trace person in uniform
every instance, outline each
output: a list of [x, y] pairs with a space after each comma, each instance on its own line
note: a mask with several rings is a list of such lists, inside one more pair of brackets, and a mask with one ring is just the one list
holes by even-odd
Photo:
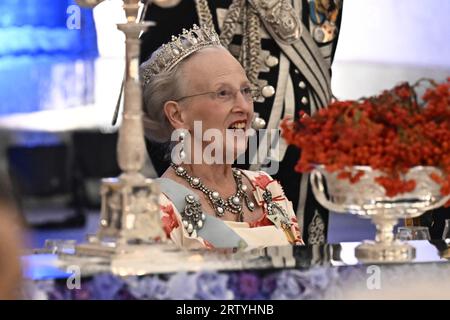
[[[221, 42], [242, 64], [250, 81], [259, 93], [254, 106], [256, 115], [253, 127], [257, 129], [267, 129], [265, 135], [279, 128], [281, 119], [288, 117], [296, 119], [301, 110], [309, 114], [328, 105], [332, 99], [331, 84], [331, 67], [337, 43], [342, 14], [342, 0], [217, 0], [213, 1], [201, 0], [155, 0], [146, 10], [144, 20], [155, 22], [155, 25], [142, 35], [141, 61], [147, 60], [155, 50], [183, 27], [199, 24], [215, 28], [219, 33]], [[328, 219], [328, 210], [319, 205], [315, 199], [309, 184], [309, 175], [295, 172], [294, 167], [301, 153], [296, 147], [287, 145], [282, 138], [269, 136], [270, 141], [277, 152], [267, 154], [266, 158], [255, 161], [250, 153], [245, 169], [258, 170], [265, 170], [281, 183], [287, 196], [293, 203], [304, 240], [308, 244], [318, 244], [326, 242]], [[147, 141], [147, 148], [156, 172], [160, 175], [169, 167], [170, 159], [164, 157], [166, 146]], [[269, 172], [274, 168], [278, 168], [277, 172]]]

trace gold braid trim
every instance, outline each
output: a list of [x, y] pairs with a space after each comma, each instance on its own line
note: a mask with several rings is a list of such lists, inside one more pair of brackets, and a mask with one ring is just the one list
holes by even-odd
[[234, 0], [230, 6], [227, 12], [223, 25], [220, 36], [221, 43], [227, 48], [230, 44], [234, 35], [236, 27], [242, 17], [242, 10], [245, 6], [245, 0]]
[[[227, 11], [220, 34], [220, 42], [224, 47], [229, 48], [238, 24], [242, 24], [243, 36], [239, 57], [238, 58], [245, 70], [250, 81], [255, 88], [259, 89], [258, 78], [261, 61], [261, 21], [257, 10], [250, 5], [248, 5], [246, 0], [233, 0]], [[197, 13], [198, 14], [200, 26], [204, 26], [213, 27], [212, 15], [207, 0], [195, 0]]]
[[212, 20], [212, 16], [208, 5], [207, 0], [197, 0], [195, 1], [196, 5], [196, 10], [198, 15], [199, 21], [200, 26], [203, 27], [205, 26], [212, 30], [215, 30], [214, 25]]
[[249, 6], [247, 8], [248, 16], [246, 30], [246, 35], [247, 41], [246, 46], [248, 49], [247, 57], [248, 63], [246, 70], [247, 70], [247, 75], [249, 79], [257, 88], [258, 86], [258, 77], [260, 68], [261, 58], [260, 59], [261, 51], [261, 44], [260, 23], [260, 19], [256, 11], [253, 7]]
[[239, 60], [241, 64], [247, 72], [248, 66], [247, 50], [246, 49], [248, 46], [248, 38], [246, 34], [248, 20], [247, 19], [247, 8], [244, 4], [241, 10], [241, 17], [240, 22], [243, 33], [242, 36], [242, 40], [240, 48], [239, 56]]

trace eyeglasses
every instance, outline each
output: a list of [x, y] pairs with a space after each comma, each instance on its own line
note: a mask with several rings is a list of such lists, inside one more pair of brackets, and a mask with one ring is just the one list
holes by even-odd
[[186, 96], [173, 100], [177, 102], [185, 99], [205, 95], [210, 95], [214, 100], [218, 100], [225, 103], [233, 100], [237, 98], [237, 94], [239, 91], [247, 102], [253, 102], [258, 96], [258, 90], [250, 87], [245, 87], [238, 89], [230, 89], [232, 88], [221, 89], [214, 92], [207, 92]]

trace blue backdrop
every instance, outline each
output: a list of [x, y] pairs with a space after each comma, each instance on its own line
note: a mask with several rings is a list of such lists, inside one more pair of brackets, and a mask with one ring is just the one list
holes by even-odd
[[94, 60], [98, 55], [96, 33], [91, 9], [80, 9], [76, 7], [70, 7], [75, 4], [75, 0], [1, 0], [0, 5], [0, 115], [37, 111], [47, 109], [64, 108], [92, 103], [94, 98]]

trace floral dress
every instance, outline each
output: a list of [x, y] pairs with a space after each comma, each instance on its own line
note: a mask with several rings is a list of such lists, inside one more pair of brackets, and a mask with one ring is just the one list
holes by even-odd
[[259, 206], [263, 207], [263, 214], [257, 221], [246, 222], [225, 221], [205, 212], [205, 219], [199, 232], [188, 232], [183, 217], [186, 204], [183, 200], [187, 196], [199, 198], [195, 192], [171, 180], [162, 178], [158, 179], [162, 192], [160, 199], [162, 224], [167, 237], [180, 247], [196, 249], [201, 248], [228, 248], [235, 247], [256, 248], [291, 244], [296, 245], [303, 245], [297, 220], [290, 201], [286, 197], [280, 184], [264, 172], [243, 171], [241, 172], [249, 179], [253, 188], [252, 192]]

